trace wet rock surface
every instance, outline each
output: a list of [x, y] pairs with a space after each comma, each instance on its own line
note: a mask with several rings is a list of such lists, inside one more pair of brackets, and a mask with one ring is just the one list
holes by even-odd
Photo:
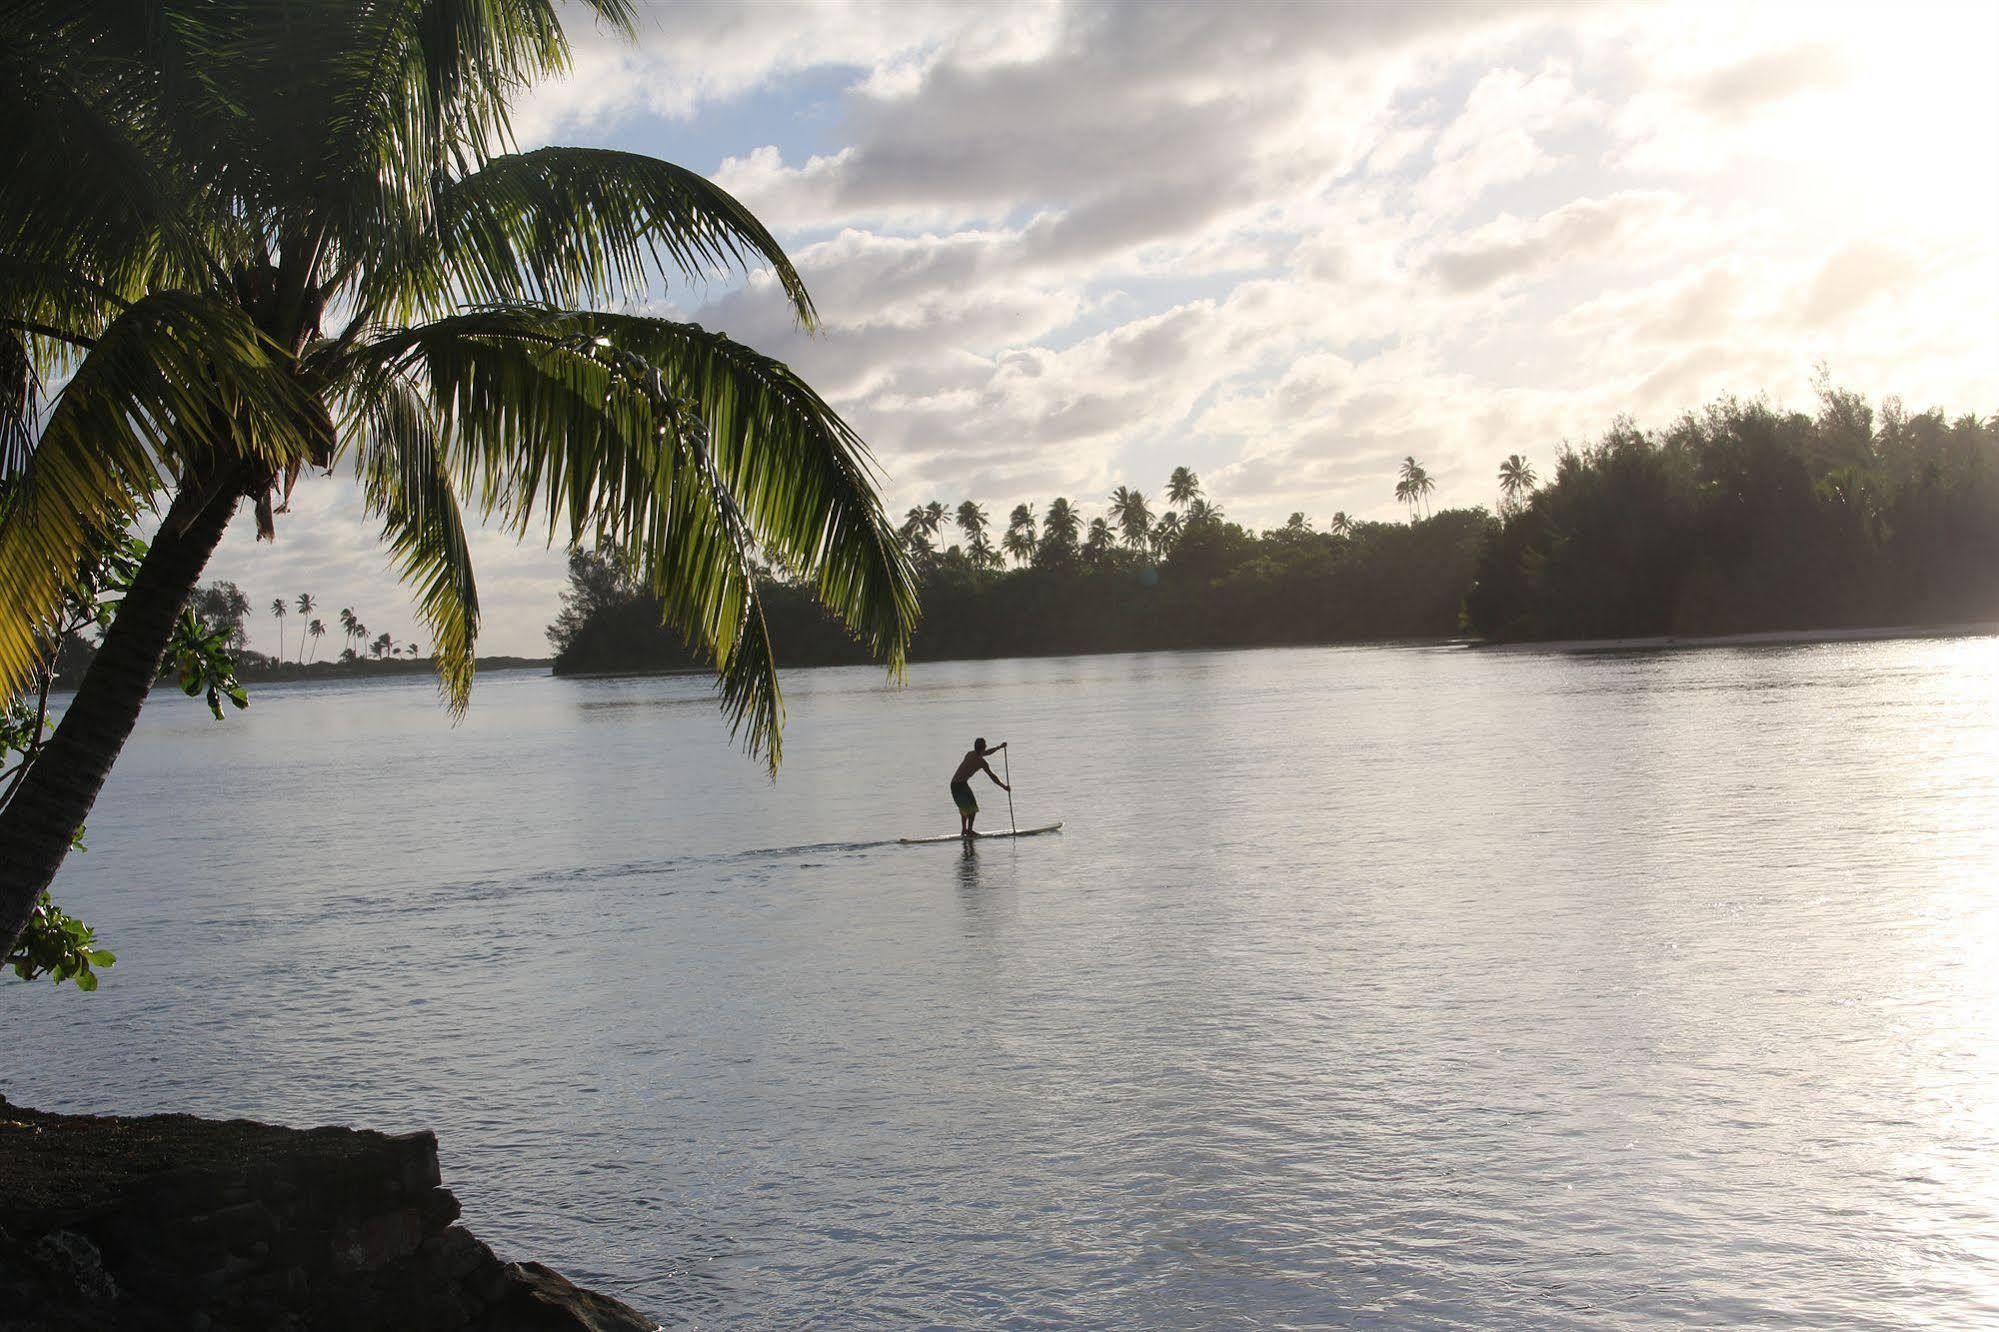
[[435, 1136], [427, 1132], [393, 1135], [337, 1127], [299, 1130], [241, 1120], [216, 1121], [178, 1114], [127, 1118], [48, 1114], [0, 1100], [0, 1332], [64, 1332], [87, 1328], [283, 1332], [462, 1329], [472, 1332], [650, 1332], [656, 1324], [615, 1300], [579, 1288], [539, 1263], [505, 1263], [460, 1224], [458, 1200], [440, 1183]]

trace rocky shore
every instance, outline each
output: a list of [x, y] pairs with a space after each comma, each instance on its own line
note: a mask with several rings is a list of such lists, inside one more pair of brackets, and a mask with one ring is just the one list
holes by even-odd
[[299, 1130], [240, 1120], [220, 1122], [178, 1114], [128, 1118], [49, 1114], [15, 1106], [0, 1097], [0, 1332], [72, 1332], [113, 1327], [131, 1332], [371, 1332], [431, 1332], [652, 1332], [656, 1325], [618, 1301], [584, 1290], [537, 1263], [504, 1263], [458, 1222], [459, 1203], [440, 1181], [436, 1140], [430, 1132], [392, 1135], [335, 1127]]

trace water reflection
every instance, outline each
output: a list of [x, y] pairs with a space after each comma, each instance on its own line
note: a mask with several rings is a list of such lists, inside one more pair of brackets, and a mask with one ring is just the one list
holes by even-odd
[[[436, 1130], [470, 1223], [489, 1239], [699, 1326], [1897, 1327], [1992, 1324], [1999, 1240], [1999, 639], [1590, 658], [1347, 649], [917, 666], [904, 693], [864, 670], [793, 674], [786, 771], [775, 786], [729, 750], [704, 685], [489, 678], [457, 729], [422, 682], [269, 696], [224, 727], [155, 701], [59, 888], [121, 954], [96, 996], [0, 984], [8, 1096], [57, 1108], [197, 1111]], [[1009, 738], [1020, 826], [1066, 821], [1060, 837], [905, 848], [895, 837], [942, 831], [936, 774], [977, 733]], [[310, 764], [315, 800], [290, 795]]]

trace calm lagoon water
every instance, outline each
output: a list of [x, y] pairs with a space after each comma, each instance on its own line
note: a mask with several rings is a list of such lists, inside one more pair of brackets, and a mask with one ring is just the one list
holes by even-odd
[[[1358, 648], [923, 665], [896, 691], [871, 670], [792, 672], [787, 764], [775, 786], [730, 748], [701, 682], [487, 676], [465, 723], [453, 729], [423, 682], [266, 689], [224, 724], [170, 692], [155, 698], [58, 887], [122, 955], [98, 995], [0, 983], [0, 1091], [46, 1109], [190, 1112], [437, 1130], [469, 1223], [506, 1255], [543, 1259], [680, 1327], [1308, 1328], [1989, 1327], [1999, 1322], [1999, 638], [1597, 656]], [[974, 849], [885, 841], [954, 827], [945, 778], [973, 734], [1010, 741], [1020, 823], [1067, 820], [1064, 834]], [[982, 787], [987, 825], [1007, 820], [1004, 793]]]

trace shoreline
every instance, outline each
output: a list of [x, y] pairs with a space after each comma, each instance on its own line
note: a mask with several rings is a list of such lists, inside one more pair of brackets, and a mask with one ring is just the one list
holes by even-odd
[[1662, 635], [1607, 639], [1542, 640], [1496, 643], [1472, 639], [1465, 644], [1468, 649], [1496, 653], [1549, 653], [1584, 654], [1731, 647], [1801, 645], [1902, 640], [1999, 636], [1999, 620], [1932, 625], [1908, 625], [1757, 631], [1715, 635]]

